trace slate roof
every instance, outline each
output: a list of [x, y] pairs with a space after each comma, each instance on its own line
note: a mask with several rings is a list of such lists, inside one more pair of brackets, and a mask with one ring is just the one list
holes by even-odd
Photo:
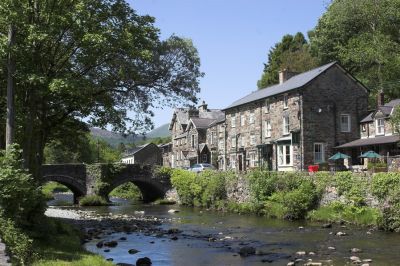
[[255, 101], [272, 96], [286, 92], [302, 87], [317, 77], [322, 73], [337, 63], [335, 61], [330, 63], [322, 66], [300, 74], [294, 76], [289, 79], [281, 84], [273, 85], [264, 89], [258, 90], [234, 102], [222, 110], [225, 110]]
[[129, 149], [125, 152], [124, 152], [123, 156], [124, 158], [127, 157], [131, 156], [135, 154], [147, 146], [151, 144], [155, 145], [152, 143], [147, 143], [147, 144], [139, 146]]
[[400, 141], [400, 136], [398, 135], [391, 135], [393, 136], [388, 136], [376, 137], [372, 138], [358, 139], [354, 141], [335, 147], [338, 148], [348, 148], [353, 147], [368, 146], [375, 145], [386, 144], [395, 143]]
[[215, 120], [216, 119], [200, 118], [192, 117], [191, 120], [196, 128], [199, 129], [204, 129], [208, 128], [210, 124], [212, 124]]
[[376, 110], [372, 112], [367, 116], [360, 121], [361, 123], [372, 122], [377, 111], [380, 110], [385, 116], [385, 118], [389, 117], [391, 115], [393, 108], [400, 105], [400, 99], [396, 99], [394, 100], [393, 100], [383, 106], [379, 106]]

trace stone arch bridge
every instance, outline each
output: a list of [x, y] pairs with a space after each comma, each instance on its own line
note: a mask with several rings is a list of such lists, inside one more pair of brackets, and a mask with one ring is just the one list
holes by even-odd
[[166, 192], [171, 188], [170, 176], [157, 173], [154, 167], [147, 165], [129, 164], [53, 164], [51, 165], [43, 165], [41, 171], [42, 176], [41, 181], [43, 184], [50, 181], [54, 181], [62, 184], [69, 188], [74, 193], [74, 202], [77, 203], [79, 197], [87, 195], [98, 195], [107, 198], [109, 193], [115, 188], [127, 182], [131, 182], [137, 186], [141, 192], [144, 202], [150, 202], [164, 197]]

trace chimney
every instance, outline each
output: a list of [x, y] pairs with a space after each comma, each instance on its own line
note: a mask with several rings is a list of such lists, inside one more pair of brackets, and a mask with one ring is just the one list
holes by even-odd
[[297, 74], [296, 72], [292, 72], [287, 69], [282, 69], [284, 70], [279, 71], [279, 84], [281, 84], [288, 80], [289, 79]]
[[202, 103], [198, 108], [198, 110], [201, 112], [207, 112], [208, 111], [207, 107], [209, 106], [205, 103], [204, 99]]
[[382, 89], [378, 91], [377, 98], [377, 105], [378, 107], [381, 106], [385, 105], [384, 93]]

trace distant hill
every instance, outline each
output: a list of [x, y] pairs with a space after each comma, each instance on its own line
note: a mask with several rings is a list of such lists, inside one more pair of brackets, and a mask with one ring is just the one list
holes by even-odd
[[90, 130], [93, 137], [102, 139], [111, 145], [117, 147], [121, 143], [128, 144], [130, 143], [143, 142], [143, 140], [150, 140], [154, 138], [160, 138], [169, 137], [170, 133], [168, 129], [169, 124], [165, 124], [151, 131], [144, 136], [141, 135], [137, 136], [130, 135], [125, 137], [118, 133], [102, 129], [96, 128], [91, 128]]

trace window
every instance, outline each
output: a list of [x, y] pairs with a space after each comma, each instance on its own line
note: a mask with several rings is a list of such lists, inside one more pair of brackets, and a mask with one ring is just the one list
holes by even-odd
[[314, 162], [317, 163], [321, 163], [325, 161], [324, 150], [324, 144], [322, 143], [314, 143]]
[[366, 132], [366, 124], [362, 124], [361, 127], [362, 132]]
[[217, 133], [215, 132], [211, 132], [210, 137], [210, 144], [214, 145], [216, 142], [216, 140], [217, 136], [216, 138]]
[[236, 137], [234, 136], [232, 137], [231, 138], [231, 146], [232, 148], [236, 148]]
[[245, 145], [245, 136], [242, 135], [240, 138], [240, 142], [239, 146], [242, 147], [246, 146]]
[[283, 97], [283, 105], [284, 109], [288, 108], [288, 96], [286, 93]]
[[265, 123], [265, 136], [267, 137], [271, 137], [271, 133], [272, 127], [271, 129], [271, 124], [270, 120], [267, 120]]
[[255, 134], [251, 134], [250, 139], [250, 145], [256, 145], [256, 138]]
[[195, 134], [191, 135], [191, 147], [194, 148], [195, 146], [195, 135], [193, 135]]
[[349, 132], [351, 131], [350, 116], [351, 115], [346, 114], [342, 114], [340, 117], [341, 132]]
[[207, 161], [207, 154], [203, 154], [202, 157], [202, 162], [206, 163]]
[[256, 156], [255, 152], [251, 152], [250, 154], [249, 152], [250, 163], [250, 167], [255, 167], [256, 165]]
[[286, 135], [290, 133], [289, 118], [289, 116], [284, 116], [283, 119], [283, 134]]
[[230, 162], [231, 168], [234, 169], [236, 168], [236, 155], [231, 155]]
[[278, 165], [283, 166], [287, 166], [291, 165], [291, 145], [279, 145], [278, 148]]
[[254, 124], [255, 120], [255, 115], [253, 110], [250, 114], [249, 121], [250, 124]]
[[223, 148], [224, 150], [224, 141], [225, 140], [221, 139], [219, 141], [218, 149], [222, 150]]
[[383, 118], [381, 118], [376, 120], [376, 135], [383, 135], [385, 131], [385, 122]]
[[269, 113], [270, 111], [270, 101], [271, 100], [267, 99], [265, 101], [265, 113]]
[[234, 128], [236, 127], [236, 117], [233, 113], [231, 116], [231, 127]]
[[241, 121], [240, 119], [241, 123], [241, 126], [245, 126], [245, 121], [246, 119], [245, 114], [242, 114], [241, 117]]

